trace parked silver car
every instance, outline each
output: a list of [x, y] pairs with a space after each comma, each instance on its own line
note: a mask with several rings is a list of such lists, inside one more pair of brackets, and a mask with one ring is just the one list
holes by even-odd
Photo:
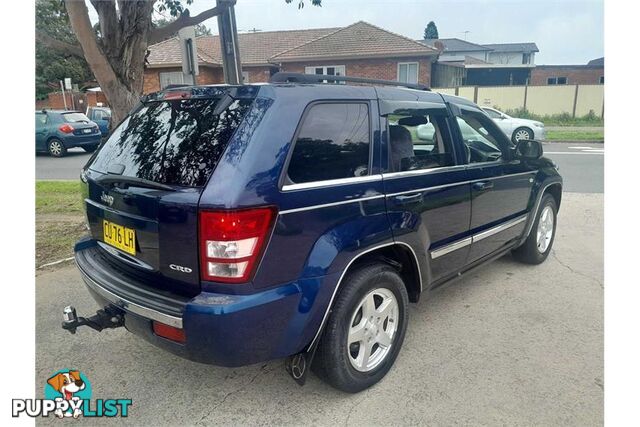
[[515, 118], [493, 108], [481, 107], [494, 121], [503, 131], [506, 135], [510, 137], [514, 143], [524, 139], [546, 140], [546, 135], [545, 128], [542, 122], [526, 119]]

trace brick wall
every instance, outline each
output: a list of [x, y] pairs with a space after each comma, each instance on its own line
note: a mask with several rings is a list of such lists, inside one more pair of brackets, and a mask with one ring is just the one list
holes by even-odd
[[604, 67], [596, 66], [537, 66], [531, 70], [530, 85], [547, 85], [548, 78], [553, 77], [567, 77], [567, 84], [573, 85], [578, 84], [600, 84], [600, 76], [604, 76]]
[[[181, 68], [173, 67], [175, 68], [148, 68], [144, 70], [143, 93], [150, 93], [160, 90], [160, 81], [159, 74], [162, 72], [181, 72]], [[203, 85], [224, 83], [224, 79], [223, 72], [221, 67], [206, 67], [200, 66], [197, 78], [197, 83]], [[270, 67], [245, 67], [242, 71], [249, 71], [249, 83], [268, 82], [270, 77]]]
[[314, 62], [294, 63], [288, 63], [282, 64], [282, 71], [304, 73], [307, 66], [345, 65], [345, 71], [347, 76], [368, 78], [374, 79], [393, 80], [398, 80], [398, 63], [413, 62], [418, 62], [418, 82], [424, 84], [430, 85], [431, 81], [431, 57], [424, 57], [422, 58], [400, 58], [378, 59], [344, 60], [338, 60]]

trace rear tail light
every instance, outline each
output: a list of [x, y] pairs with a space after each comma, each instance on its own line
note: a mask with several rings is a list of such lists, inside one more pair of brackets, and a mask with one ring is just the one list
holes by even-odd
[[64, 124], [59, 127], [59, 130], [64, 133], [71, 133], [75, 130], [74, 129], [71, 125], [67, 124]]
[[203, 280], [233, 283], [241, 283], [250, 281], [259, 261], [267, 239], [272, 228], [276, 213], [275, 208], [267, 207], [243, 210], [209, 211], [200, 211], [199, 218], [200, 257], [201, 261], [200, 269]]
[[164, 324], [159, 322], [153, 321], [153, 332], [157, 335], [175, 342], [184, 343], [186, 340], [185, 334], [183, 329], [178, 328]]

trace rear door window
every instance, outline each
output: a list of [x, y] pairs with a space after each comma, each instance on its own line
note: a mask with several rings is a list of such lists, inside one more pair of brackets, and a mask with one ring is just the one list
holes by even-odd
[[369, 111], [367, 103], [321, 103], [312, 106], [305, 115], [296, 140], [288, 169], [288, 178], [290, 183], [303, 183], [364, 176], [369, 175], [370, 126]]
[[[142, 105], [125, 119], [95, 156], [90, 168], [105, 174], [109, 167], [118, 164], [124, 166], [123, 175], [141, 178], [164, 184], [193, 187], [204, 186], [221, 157], [231, 137], [251, 107], [253, 99], [236, 99], [219, 98], [159, 101], [153, 101]], [[225, 103], [217, 109], [219, 102]]]

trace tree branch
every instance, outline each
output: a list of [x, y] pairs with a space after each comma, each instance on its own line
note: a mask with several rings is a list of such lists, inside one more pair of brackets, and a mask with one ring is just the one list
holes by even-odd
[[170, 37], [184, 27], [189, 26], [196, 25], [208, 19], [219, 15], [224, 12], [225, 9], [235, 4], [237, 0], [218, 0], [218, 5], [199, 14], [193, 17], [190, 16], [188, 9], [183, 12], [178, 19], [162, 27], [153, 29], [149, 34], [148, 44], [151, 45]]
[[54, 38], [42, 31], [36, 29], [36, 41], [41, 43], [45, 46], [60, 52], [79, 57], [84, 59], [84, 55], [80, 45], [73, 44], [61, 41]]

